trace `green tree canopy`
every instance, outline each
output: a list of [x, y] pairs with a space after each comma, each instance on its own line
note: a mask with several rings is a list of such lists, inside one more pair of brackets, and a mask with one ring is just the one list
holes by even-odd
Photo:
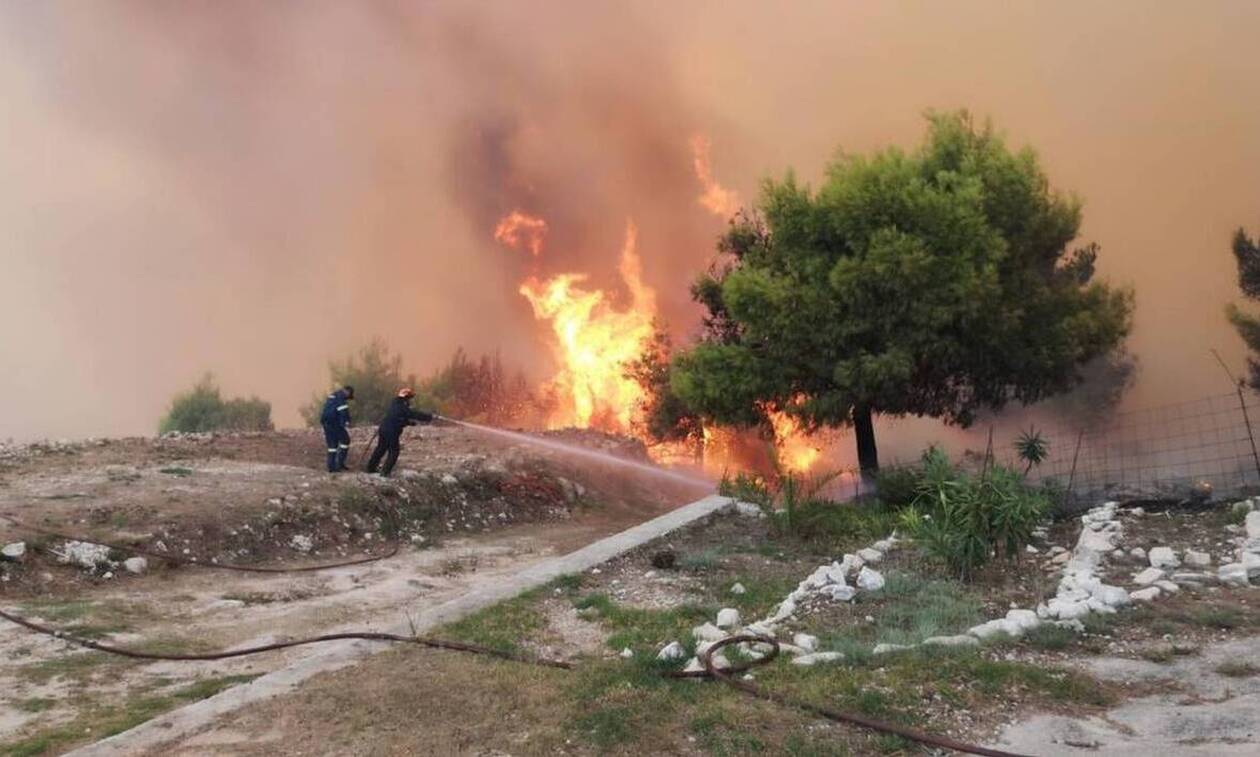
[[[1238, 269], [1239, 287], [1246, 298], [1253, 300], [1260, 300], [1260, 244], [1248, 236], [1243, 228], [1236, 230], [1232, 243], [1232, 249]], [[1260, 353], [1260, 317], [1244, 312], [1235, 305], [1231, 304], [1227, 306], [1227, 316], [1253, 354], [1248, 360], [1250, 374], [1248, 384], [1255, 389], [1260, 389], [1260, 362], [1254, 357], [1254, 353]]]
[[1027, 404], [1070, 389], [1079, 379], [1079, 366], [1118, 347], [1131, 326], [1132, 292], [1092, 281], [1098, 249], [1094, 244], [1072, 249], [1081, 221], [1080, 201], [1053, 191], [1032, 150], [1010, 151], [989, 124], [977, 129], [968, 113], [929, 114], [927, 140], [913, 153], [891, 148], [866, 156], [840, 154], [828, 167], [822, 187], [815, 193], [792, 177], [764, 182], [757, 214], [740, 216], [719, 244], [720, 261], [693, 286], [693, 296], [706, 308], [705, 335], [698, 345], [674, 360], [671, 387], [690, 407], [723, 423], [763, 424], [766, 410], [778, 409], [798, 418], [808, 429], [854, 425], [861, 468], [868, 473], [879, 468], [871, 416], [930, 416], [966, 426], [980, 408], [999, 408], [1012, 399]]
[[219, 388], [212, 375], [207, 373], [188, 391], [175, 396], [168, 411], [159, 422], [159, 434], [172, 431], [189, 432], [200, 432], [224, 430], [233, 431], [263, 431], [272, 430], [271, 407], [269, 403], [256, 397], [223, 399]]

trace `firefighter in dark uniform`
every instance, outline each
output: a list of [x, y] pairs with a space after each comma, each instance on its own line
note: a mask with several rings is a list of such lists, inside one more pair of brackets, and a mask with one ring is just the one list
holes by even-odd
[[[381, 476], [389, 476], [399, 456], [401, 434], [406, 427], [419, 423], [431, 423], [435, 416], [429, 413], [411, 409], [410, 404], [415, 392], [409, 388], [402, 388], [391, 402], [384, 418], [379, 425], [377, 444], [368, 462], [366, 470], [370, 473], [376, 473], [379, 469]], [[384, 465], [380, 464], [384, 457]]]
[[350, 445], [349, 427], [351, 422], [348, 402], [354, 398], [354, 390], [352, 386], [347, 385], [329, 394], [324, 404], [320, 419], [325, 435], [327, 451], [327, 464], [329, 472], [345, 471]]

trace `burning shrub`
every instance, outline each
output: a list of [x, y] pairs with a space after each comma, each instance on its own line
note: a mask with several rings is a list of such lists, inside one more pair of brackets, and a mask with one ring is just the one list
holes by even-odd
[[238, 431], [264, 431], [273, 429], [270, 404], [256, 397], [223, 399], [213, 376], [207, 372], [192, 389], [175, 397], [170, 408], [159, 424], [159, 434], [174, 431], [190, 433], [221, 430]]

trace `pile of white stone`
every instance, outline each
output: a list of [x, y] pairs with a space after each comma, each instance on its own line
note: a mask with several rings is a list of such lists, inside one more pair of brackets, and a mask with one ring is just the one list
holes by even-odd
[[1224, 584], [1234, 586], [1248, 586], [1252, 580], [1260, 580], [1260, 498], [1251, 498], [1234, 504], [1235, 511], [1245, 512], [1244, 533], [1237, 550], [1237, 561], [1223, 565], [1218, 569], [1218, 578]]
[[61, 563], [76, 566], [89, 571], [102, 571], [101, 575], [105, 578], [112, 578], [116, 569], [120, 566], [129, 573], [138, 574], [145, 572], [148, 566], [147, 558], [141, 557], [133, 557], [117, 562], [110, 558], [111, 549], [103, 545], [80, 541], [67, 541], [51, 551]]
[[[737, 610], [727, 607], [718, 613], [715, 622], [693, 628], [692, 633], [697, 642], [695, 656], [688, 660], [685, 671], [703, 671], [703, 664], [698, 660], [713, 644], [729, 636], [747, 634], [777, 639], [780, 627], [810, 603], [816, 601], [850, 602], [859, 591], [872, 592], [881, 590], [885, 583], [884, 576], [870, 566], [880, 563], [899, 542], [895, 534], [853, 554], [845, 554], [841, 560], [819, 566], [765, 619], [741, 626], [742, 620]], [[793, 664], [810, 665], [843, 659], [842, 653], [831, 651], [818, 651], [818, 637], [797, 632], [790, 643], [779, 641], [780, 651], [792, 656]], [[686, 656], [685, 647], [674, 640], [662, 648], [657, 655], [659, 659], [676, 660]], [[770, 652], [769, 644], [743, 644], [737, 646], [745, 656], [755, 660]], [[712, 659], [717, 668], [729, 667], [729, 661], [720, 650]], [[731, 589], [733, 593], [743, 593], [744, 587], [736, 583]], [[632, 653], [627, 649], [621, 654], [628, 658]]]

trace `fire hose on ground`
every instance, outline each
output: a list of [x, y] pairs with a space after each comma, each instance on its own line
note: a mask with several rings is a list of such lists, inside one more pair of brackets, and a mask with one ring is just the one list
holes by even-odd
[[[704, 668], [700, 671], [668, 671], [661, 674], [672, 679], [700, 678], [717, 680], [747, 695], [791, 709], [795, 709], [835, 722], [893, 735], [929, 746], [989, 757], [1024, 757], [1017, 754], [970, 744], [900, 725], [835, 710], [765, 690], [737, 677], [751, 668], [769, 663], [780, 654], [779, 644], [775, 638], [745, 634], [725, 638], [711, 645], [698, 657]], [[55, 638], [83, 648], [136, 660], [186, 662], [223, 660], [327, 642], [355, 640], [407, 644], [488, 656], [504, 660], [566, 670], [575, 669], [569, 662], [522, 655], [480, 645], [413, 634], [409, 635], [364, 631], [333, 633], [223, 651], [194, 654], [158, 653], [115, 646], [80, 637], [0, 609], [0, 618], [37, 633]], [[21, 529], [54, 538], [98, 544], [122, 552], [150, 557], [183, 566], [270, 574], [318, 571], [379, 561], [399, 554], [399, 543], [395, 541], [387, 552], [340, 563], [283, 568], [205, 562], [63, 533], [27, 524], [7, 514], [0, 514], [0, 518]], [[740, 643], [767, 645], [771, 650], [761, 657], [722, 668], [714, 664], [713, 655], [723, 647]]]

